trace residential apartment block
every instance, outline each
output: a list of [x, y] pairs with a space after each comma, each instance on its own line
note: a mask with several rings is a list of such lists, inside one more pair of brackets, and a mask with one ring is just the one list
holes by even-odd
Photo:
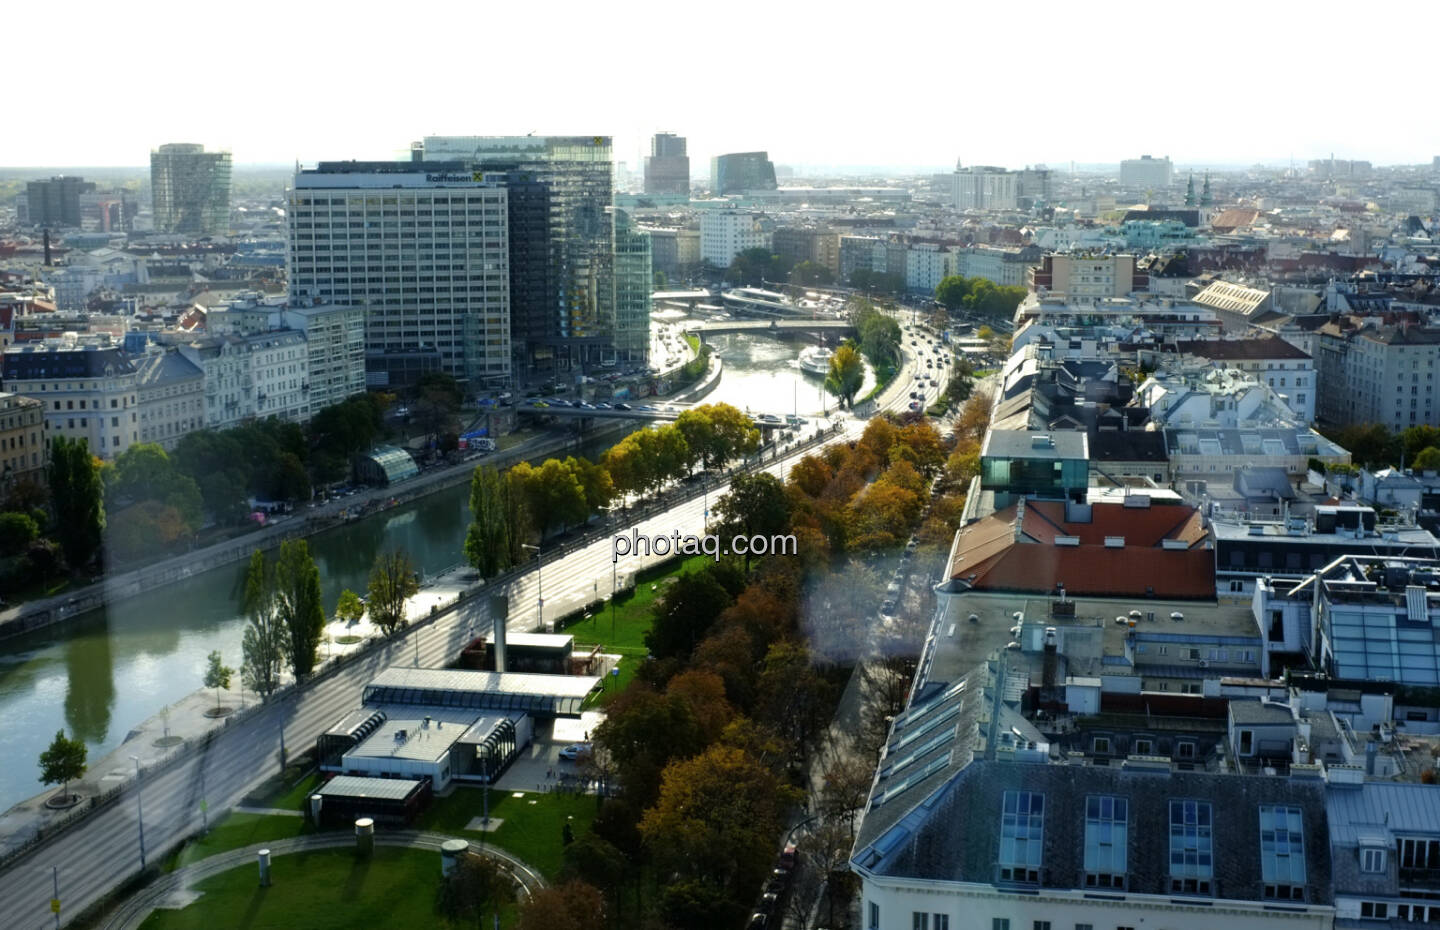
[[199, 366], [175, 350], [153, 345], [144, 354], [134, 358], [136, 373], [136, 395], [139, 406], [140, 442], [157, 444], [167, 450], [173, 450], [183, 436], [205, 426], [205, 405], [204, 372]]
[[775, 222], [765, 214], [734, 210], [720, 209], [703, 212], [700, 218], [700, 246], [701, 260], [720, 269], [727, 268], [739, 253], [751, 248], [770, 248]]
[[39, 400], [43, 406], [47, 438], [85, 439], [92, 453], [110, 459], [141, 441], [136, 367], [128, 355], [104, 337], [68, 337], [7, 347], [3, 356], [3, 381], [5, 390]]
[[18, 481], [26, 480], [44, 483], [48, 457], [48, 446], [43, 405], [39, 400], [13, 393], [0, 392], [0, 489], [8, 488]]

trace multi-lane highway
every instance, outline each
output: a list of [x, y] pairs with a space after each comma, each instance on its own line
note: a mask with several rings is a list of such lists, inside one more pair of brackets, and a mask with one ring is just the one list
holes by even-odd
[[[220, 816], [263, 779], [278, 771], [282, 738], [292, 753], [312, 744], [318, 735], [359, 703], [363, 686], [381, 670], [392, 665], [440, 666], [453, 659], [463, 645], [490, 623], [488, 598], [477, 598], [270, 705], [251, 718], [220, 731], [204, 751], [145, 778], [138, 787], [143, 803], [146, 852], [151, 863], [201, 826], [203, 800], [211, 818]], [[50, 907], [52, 866], [58, 869], [62, 925], [136, 873], [140, 867], [137, 789], [131, 788], [119, 802], [100, 811], [11, 864], [0, 875], [0, 927], [36, 930], [54, 925]], [[547, 621], [581, 603], [610, 594], [606, 584], [612, 576], [611, 541], [605, 538], [542, 566]], [[687, 501], [660, 515], [641, 520], [633, 529], [648, 536], [703, 533], [704, 509], [725, 493], [729, 486], [719, 486], [705, 499]], [[520, 631], [535, 627], [540, 573], [531, 569], [506, 585], [511, 606], [508, 626]], [[909, 403], [914, 362], [908, 359], [895, 384], [887, 391], [886, 409], [901, 410]], [[832, 442], [854, 438], [863, 430], [864, 422], [849, 418]], [[801, 453], [792, 452], [765, 467], [782, 478]], [[622, 559], [615, 573], [635, 571], [663, 557]], [[934, 397], [939, 388], [927, 388], [927, 397]]]

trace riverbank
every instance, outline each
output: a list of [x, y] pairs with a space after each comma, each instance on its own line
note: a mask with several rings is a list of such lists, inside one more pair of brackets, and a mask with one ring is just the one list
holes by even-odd
[[[270, 550], [286, 540], [308, 537], [340, 526], [359, 517], [410, 504], [468, 481], [476, 466], [484, 463], [504, 468], [525, 460], [543, 459], [585, 444], [620, 436], [636, 427], [625, 421], [607, 421], [589, 433], [538, 437], [487, 457], [434, 469], [394, 487], [368, 489], [350, 497], [310, 506], [256, 531], [123, 573], [49, 599], [25, 603], [0, 612], [0, 640], [78, 620], [100, 608], [249, 558], [254, 549]], [[724, 367], [716, 357], [700, 382], [664, 397], [669, 400], [697, 401], [717, 388]]]

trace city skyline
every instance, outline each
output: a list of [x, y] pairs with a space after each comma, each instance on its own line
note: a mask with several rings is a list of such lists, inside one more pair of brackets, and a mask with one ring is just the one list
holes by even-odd
[[[1323, 93], [1299, 92], [1295, 61], [1335, 39], [1331, 22], [1233, 3], [1194, 13], [1127, 4], [1098, 17], [1049, 8], [1019, 24], [1003, 8], [925, 17], [936, 27], [917, 35], [908, 16], [868, 25], [862, 36], [845, 21], [814, 21], [804, 13], [737, 2], [729, 17], [770, 48], [794, 44], [793, 54], [766, 55], [766, 67], [727, 71], [723, 81], [703, 68], [639, 82], [633, 63], [708, 41], [703, 36], [655, 25], [647, 3], [616, 9], [575, 8], [544, 40], [548, 57], [563, 64], [477, 101], [463, 89], [474, 82], [476, 36], [534, 34], [519, 11], [452, 12], [442, 33], [424, 23], [387, 25], [386, 48], [424, 42], [429, 90], [389, 79], [387, 69], [347, 69], [343, 89], [332, 78], [351, 52], [375, 40], [364, 16], [336, 20], [321, 12], [262, 2], [225, 27], [233, 49], [262, 48], [283, 34], [327, 34], [326, 49], [286, 58], [281, 67], [244, 68], [241, 81], [216, 68], [213, 80], [174, 80], [163, 109], [115, 108], [10, 141], [3, 159], [11, 166], [142, 165], [150, 150], [167, 141], [191, 141], [230, 151], [238, 165], [276, 165], [334, 159], [395, 157], [423, 135], [604, 133], [615, 137], [615, 157], [638, 172], [652, 133], [668, 129], [688, 138], [694, 171], [720, 153], [765, 150], [778, 165], [934, 167], [963, 164], [1109, 164], [1142, 154], [1169, 155], [1179, 164], [1282, 164], [1329, 156], [1366, 159], [1378, 164], [1426, 164], [1440, 147], [1435, 132], [1354, 133], [1354, 115], [1373, 127], [1413, 125], [1405, 98], [1330, 85]], [[74, 60], [99, 60], [122, 13], [98, 6], [85, 12], [91, 26], [68, 37]], [[533, 43], [479, 42], [486, 71], [527, 74]], [[1154, 70], [1160, 48], [1194, 47], [1193, 72]], [[141, 6], [160, 27], [183, 21], [190, 9], [164, 1]], [[52, 72], [51, 89], [61, 99], [83, 93], [83, 72]], [[37, 45], [18, 48], [22, 74], [46, 70]], [[41, 28], [45, 14], [34, 8], [13, 12], [19, 31]], [[828, 83], [821, 94], [790, 95], [786, 87], [816, 87], [811, 70], [823, 64]], [[566, 61], [587, 72], [583, 93], [566, 92]], [[1231, 42], [1218, 30], [1224, 22], [1245, 23], [1246, 43]], [[584, 64], [602, 46], [614, 66], [596, 70]], [[932, 36], [954, 34], [955, 46], [931, 51]], [[311, 88], [335, 88], [318, 109]], [[696, 113], [706, 99], [718, 107], [719, 117]]]

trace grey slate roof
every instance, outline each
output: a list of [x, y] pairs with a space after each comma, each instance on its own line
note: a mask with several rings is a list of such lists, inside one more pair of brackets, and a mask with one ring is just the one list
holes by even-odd
[[1323, 782], [1266, 776], [1225, 775], [1191, 772], [1143, 772], [1110, 767], [1022, 763], [978, 760], [954, 775], [917, 815], [906, 822], [907, 834], [891, 837], [887, 852], [868, 866], [882, 875], [983, 884], [996, 884], [995, 865], [999, 849], [1001, 809], [1005, 790], [1035, 791], [1045, 795], [1042, 887], [1069, 889], [1084, 888], [1083, 864], [1085, 800], [1088, 795], [1114, 795], [1129, 801], [1127, 863], [1128, 893], [1169, 895], [1169, 800], [1209, 801], [1213, 812], [1214, 898], [1263, 901], [1258, 807], [1269, 804], [1298, 807], [1302, 813], [1306, 867], [1306, 903], [1327, 905], [1332, 900], [1325, 792]]
[[1234, 723], [1242, 725], [1282, 725], [1294, 723], [1294, 718], [1288, 707], [1280, 706], [1257, 699], [1232, 699], [1228, 705], [1229, 714]]

